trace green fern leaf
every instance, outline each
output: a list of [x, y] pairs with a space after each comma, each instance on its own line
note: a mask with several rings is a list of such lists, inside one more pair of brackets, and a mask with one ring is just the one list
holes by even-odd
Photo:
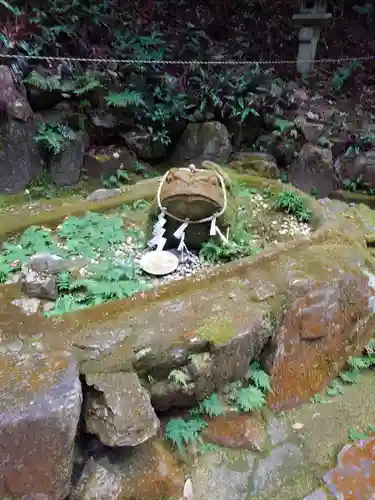
[[197, 418], [186, 420], [179, 418], [175, 419], [171, 419], [167, 424], [165, 430], [165, 435], [166, 439], [172, 441], [173, 444], [177, 446], [178, 450], [181, 451], [184, 444], [187, 444], [198, 439], [200, 431], [209, 425], [202, 419]]
[[217, 394], [214, 393], [208, 398], [201, 402], [200, 406], [200, 410], [206, 414], [210, 417], [219, 416], [224, 414], [224, 408], [217, 395]]
[[339, 374], [339, 377], [344, 383], [349, 384], [353, 384], [357, 382], [357, 374], [351, 371], [344, 371]]
[[247, 412], [254, 410], [259, 409], [265, 405], [266, 401], [263, 392], [257, 388], [253, 387], [239, 389], [229, 395], [229, 399], [242, 411]]
[[145, 106], [145, 102], [143, 99], [142, 94], [136, 91], [131, 91], [125, 90], [124, 92], [118, 93], [111, 93], [105, 97], [106, 102], [108, 106], [117, 107], [137, 106], [137, 107], [141, 106]]
[[262, 390], [264, 392], [272, 392], [272, 389], [269, 375], [265, 371], [261, 370], [259, 362], [256, 361], [251, 364], [250, 369], [249, 378], [257, 388]]
[[59, 75], [54, 75], [46, 77], [41, 75], [34, 70], [33, 70], [27, 78], [23, 79], [23, 82], [41, 89], [41, 90], [53, 92], [52, 91], [60, 90], [61, 86], [61, 80]]

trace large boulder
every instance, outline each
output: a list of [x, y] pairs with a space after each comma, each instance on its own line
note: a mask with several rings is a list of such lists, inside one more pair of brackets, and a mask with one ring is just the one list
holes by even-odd
[[0, 193], [15, 193], [23, 190], [31, 179], [42, 171], [44, 162], [35, 139], [37, 132], [35, 118], [30, 106], [24, 94], [17, 88], [16, 83], [10, 68], [0, 65]]
[[44, 498], [51, 500], [63, 500], [69, 494], [73, 462], [73, 448], [82, 402], [82, 394], [76, 361], [67, 352], [39, 353], [25, 353], [21, 352], [4, 353], [0, 358], [0, 471], [0, 498]]
[[298, 157], [288, 168], [288, 178], [289, 182], [299, 189], [308, 193], [315, 192], [318, 197], [323, 198], [329, 196], [339, 185], [338, 177], [333, 164], [332, 152], [328, 149], [323, 148], [307, 143], [303, 147], [300, 151]]
[[174, 151], [172, 158], [172, 164], [179, 166], [183, 166], [192, 163], [199, 165], [205, 160], [209, 160], [221, 164], [227, 163], [232, 151], [232, 147], [229, 133], [225, 126], [219, 122], [213, 121], [202, 123], [190, 123], [186, 128]]
[[79, 180], [84, 162], [84, 157], [89, 141], [87, 135], [83, 133], [77, 133], [77, 134], [74, 140], [66, 142], [63, 146], [62, 150], [59, 154], [50, 157], [49, 167], [51, 174], [52, 181], [59, 186], [67, 186], [76, 184]]

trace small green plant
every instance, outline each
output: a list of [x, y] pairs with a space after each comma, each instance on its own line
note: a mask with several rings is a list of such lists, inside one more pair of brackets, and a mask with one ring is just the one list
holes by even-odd
[[309, 222], [312, 218], [312, 211], [308, 207], [304, 199], [300, 196], [290, 191], [283, 191], [277, 195], [275, 202], [275, 207], [289, 214], [293, 215], [301, 222]]
[[331, 84], [331, 92], [336, 93], [343, 89], [344, 86], [349, 80], [353, 75], [353, 72], [361, 67], [361, 64], [357, 61], [353, 61], [343, 66], [338, 68], [335, 72], [332, 79]]
[[[200, 431], [208, 426], [207, 418], [214, 418], [225, 414], [224, 399], [229, 404], [234, 405], [235, 410], [247, 412], [258, 409], [265, 405], [266, 401], [265, 397], [267, 393], [272, 392], [269, 375], [262, 370], [259, 362], [253, 362], [243, 380], [233, 382], [224, 388], [222, 396], [219, 396], [215, 393], [201, 402], [198, 406], [189, 410], [190, 418], [186, 419], [178, 418], [169, 420], [165, 430], [165, 438], [175, 444], [180, 452], [184, 445], [197, 440], [200, 444], [199, 452], [210, 451], [216, 449], [202, 442]], [[169, 377], [184, 387], [186, 383], [186, 377], [181, 375], [182, 370], [173, 370]]]
[[311, 401], [315, 403], [328, 404], [330, 397], [335, 397], [344, 394], [345, 390], [345, 386], [356, 384], [360, 372], [375, 366], [375, 339], [374, 337], [365, 348], [361, 356], [351, 357], [348, 360], [348, 369], [338, 374], [338, 378], [331, 383], [325, 391], [324, 393], [314, 395]]
[[168, 377], [168, 380], [172, 380], [175, 384], [179, 385], [187, 389], [188, 387], [188, 383], [190, 378], [186, 373], [181, 370], [173, 369], [170, 373]]
[[37, 133], [34, 139], [40, 145], [49, 152], [50, 152], [54, 155], [58, 155], [64, 148], [65, 144], [76, 139], [76, 135], [74, 131], [69, 127], [65, 125], [47, 121], [37, 124]]
[[120, 166], [116, 171], [107, 177], [102, 179], [102, 183], [104, 187], [108, 189], [121, 187], [123, 184], [127, 184], [129, 181], [129, 176], [128, 171], [124, 170], [123, 166]]
[[248, 412], [252, 410], [260, 409], [265, 403], [265, 397], [263, 392], [259, 389], [255, 387], [244, 387], [246, 388], [241, 388], [235, 391], [229, 395], [229, 398], [235, 405], [240, 411]]
[[198, 418], [185, 419], [179, 418], [174, 418], [170, 419], [166, 426], [165, 431], [165, 435], [166, 439], [172, 442], [176, 446], [179, 451], [182, 451], [183, 445], [186, 445], [196, 440], [200, 441], [200, 431], [209, 425], [205, 420]]

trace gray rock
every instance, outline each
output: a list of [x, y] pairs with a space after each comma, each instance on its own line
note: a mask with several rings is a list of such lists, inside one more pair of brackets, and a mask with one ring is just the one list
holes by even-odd
[[69, 493], [73, 459], [73, 448], [82, 402], [82, 394], [77, 363], [68, 353], [62, 351], [42, 354], [34, 353], [24, 354], [20, 353], [10, 353], [0, 356], [0, 424], [0, 498], [24, 498], [31, 499], [44, 497], [50, 500], [63, 500]]
[[0, 192], [9, 194], [19, 192], [23, 190], [31, 179], [41, 172], [44, 162], [34, 139], [36, 132], [35, 122], [31, 119], [24, 123], [8, 119], [0, 123], [0, 136], [2, 139], [2, 147], [0, 147]]
[[27, 266], [29, 269], [38, 273], [58, 274], [64, 270], [65, 260], [61, 257], [56, 255], [45, 253], [39, 253], [30, 257]]
[[73, 185], [79, 181], [82, 167], [84, 163], [84, 157], [87, 146], [87, 136], [82, 133], [78, 133], [75, 140], [67, 142], [66, 143], [61, 153], [52, 157], [50, 161], [50, 168], [52, 180], [56, 185], [61, 186]]
[[249, 497], [249, 482], [253, 469], [255, 461], [255, 456], [251, 453], [236, 453], [225, 452], [221, 453], [208, 453], [198, 459], [192, 468], [191, 478], [194, 494], [194, 500], [247, 500]]
[[159, 428], [160, 423], [151, 405], [150, 397], [140, 383], [136, 373], [107, 373], [91, 375], [87, 375], [86, 380], [89, 388], [84, 407], [84, 416], [88, 432], [98, 435], [103, 443], [110, 446], [136, 446], [155, 436]]
[[306, 143], [300, 151], [297, 159], [288, 167], [288, 179], [291, 184], [305, 192], [310, 193], [314, 188], [318, 196], [322, 198], [330, 196], [332, 192], [339, 187], [339, 181], [333, 165], [332, 150], [319, 147]]
[[269, 456], [263, 459], [260, 459], [252, 479], [252, 495], [254, 496], [262, 494], [262, 498], [272, 498], [272, 493], [280, 489], [286, 484], [295, 482], [298, 476], [301, 472], [300, 468], [304, 462], [304, 458], [300, 449], [295, 445], [291, 443], [285, 443], [285, 444], [272, 450]]
[[22, 286], [22, 291], [27, 295], [31, 297], [42, 298], [53, 300], [56, 300], [58, 296], [57, 283], [57, 277], [52, 275], [47, 275], [35, 272], [36, 271], [30, 271], [23, 275], [21, 280]]
[[71, 496], [71, 500], [118, 500], [122, 489], [121, 475], [116, 471], [105, 467], [91, 459], [90, 459], [84, 469], [83, 473], [77, 486], [74, 490]]
[[121, 194], [121, 189], [117, 188], [112, 188], [114, 189], [98, 189], [93, 192], [89, 195], [87, 196], [86, 200], [90, 202], [95, 202], [117, 196]]
[[167, 146], [158, 141], [159, 142], [154, 141], [154, 137], [152, 133], [145, 130], [139, 131], [132, 131], [124, 133], [118, 133], [123, 138], [125, 143], [131, 152], [132, 152], [139, 158], [147, 161], [150, 160], [159, 160], [164, 159], [167, 155]]
[[274, 446], [282, 443], [286, 441], [289, 435], [287, 426], [285, 422], [278, 418], [272, 415], [268, 418], [267, 423], [268, 423], [267, 432], [271, 445]]
[[219, 122], [214, 121], [202, 123], [190, 123], [185, 130], [175, 149], [172, 159], [173, 164], [180, 167], [192, 163], [199, 165], [203, 160], [210, 160], [219, 163], [227, 163], [232, 150], [231, 140], [228, 131], [224, 125]]

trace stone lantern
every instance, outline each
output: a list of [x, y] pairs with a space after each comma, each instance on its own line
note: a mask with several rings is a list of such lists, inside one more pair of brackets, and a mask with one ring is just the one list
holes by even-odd
[[308, 73], [312, 70], [315, 57], [316, 51], [321, 29], [327, 25], [333, 16], [326, 11], [327, 7], [327, 0], [301, 0], [301, 4], [300, 13], [293, 16], [294, 22], [300, 27], [299, 40], [299, 48], [298, 53], [297, 68], [300, 73], [304, 75]]

